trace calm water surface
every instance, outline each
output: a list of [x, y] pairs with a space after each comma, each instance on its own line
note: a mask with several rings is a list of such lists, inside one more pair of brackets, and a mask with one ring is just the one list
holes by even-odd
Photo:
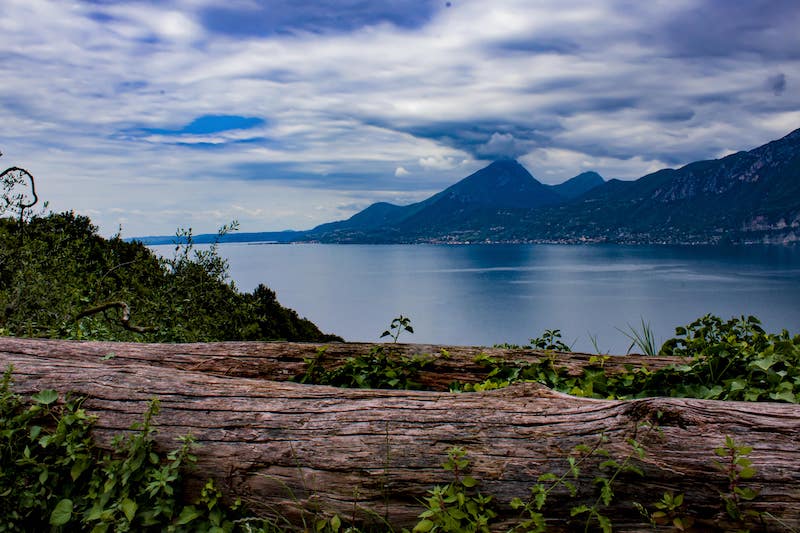
[[[353, 341], [375, 341], [392, 319], [400, 313], [410, 317], [416, 334], [400, 336], [408, 342], [466, 345], [490, 345], [503, 342], [524, 343], [546, 329], [561, 329], [565, 341], [577, 350], [593, 351], [591, 336], [596, 338], [600, 350], [623, 354], [631, 343], [618, 329], [639, 325], [643, 317], [652, 326], [660, 342], [673, 335], [675, 326], [684, 325], [707, 312], [721, 316], [756, 315], [773, 332], [784, 328], [800, 333], [800, 247], [719, 247], [500, 245], [445, 246], [429, 245], [287, 245], [221, 244], [220, 252], [229, 259], [231, 276], [240, 289], [249, 291], [262, 282], [276, 291], [280, 302], [316, 323], [320, 328]], [[160, 253], [171, 254], [171, 247], [154, 247]]]

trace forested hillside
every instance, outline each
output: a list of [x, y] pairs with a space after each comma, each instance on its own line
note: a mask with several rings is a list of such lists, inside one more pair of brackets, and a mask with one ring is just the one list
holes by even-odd
[[158, 257], [142, 243], [124, 241], [118, 236], [108, 239], [102, 238], [88, 218], [70, 213], [51, 213], [38, 216], [0, 219], [0, 333], [7, 335], [82, 339], [178, 342], [236, 340], [334, 340], [338, 337], [323, 334], [314, 324], [279, 304], [273, 291], [262, 284], [251, 293], [241, 293], [227, 277], [227, 262], [218, 254], [216, 245], [202, 249], [195, 248], [189, 231], [182, 232], [182, 244], [176, 247], [173, 257], [165, 259]]

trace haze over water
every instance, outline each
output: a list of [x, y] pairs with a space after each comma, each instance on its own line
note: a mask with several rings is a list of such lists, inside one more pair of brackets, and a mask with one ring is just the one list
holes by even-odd
[[[444, 246], [430, 245], [273, 245], [223, 244], [219, 251], [230, 260], [230, 273], [239, 289], [249, 291], [262, 282], [276, 291], [279, 301], [316, 323], [323, 331], [337, 334], [349, 341], [374, 341], [398, 313], [410, 317], [416, 334], [400, 336], [404, 342], [489, 346], [505, 342], [523, 344], [546, 329], [561, 329], [565, 341], [579, 351], [594, 351], [590, 336], [595, 336], [600, 350], [624, 354], [631, 342], [618, 330], [640, 325], [641, 318], [650, 323], [659, 342], [674, 335], [674, 329], [710, 312], [726, 319], [737, 315], [756, 315], [769, 331], [800, 332], [800, 247], [721, 247], [498, 245]], [[153, 247], [161, 254], [170, 255], [171, 247]]]

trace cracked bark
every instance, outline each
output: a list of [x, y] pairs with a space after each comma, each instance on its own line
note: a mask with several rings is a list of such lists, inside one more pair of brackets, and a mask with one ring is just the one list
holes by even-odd
[[[567, 467], [566, 458], [575, 445], [593, 445], [602, 433], [609, 441], [603, 446], [618, 461], [631, 453], [626, 438], [639, 438], [647, 454], [638, 464], [646, 475], [626, 474], [617, 480], [613, 505], [604, 513], [612, 517], [616, 531], [640, 531], [644, 527], [632, 501], [651, 507], [666, 490], [684, 493], [689, 511], [702, 518], [696, 525], [704, 530], [725, 530], [718, 493], [726, 491], [727, 478], [713, 467], [714, 449], [722, 445], [726, 436], [754, 448], [751, 457], [758, 474], [746, 483], [760, 491], [751, 508], [769, 512], [795, 528], [800, 527], [800, 407], [791, 404], [727, 402], [669, 398], [617, 401], [574, 398], [531, 383], [484, 393], [455, 394], [446, 392], [350, 390], [285, 382], [286, 377], [302, 372], [304, 356], [315, 354], [317, 345], [282, 343], [237, 343], [157, 345], [0, 339], [0, 366], [14, 365], [15, 390], [23, 395], [49, 388], [86, 395], [85, 409], [98, 416], [95, 434], [101, 446], [141, 417], [150, 398], [161, 398], [161, 413], [156, 420], [158, 444], [166, 449], [176, 447], [175, 437], [191, 433], [197, 440], [198, 468], [188, 473], [190, 491], [197, 491], [208, 476], [216, 478], [232, 497], [241, 496], [254, 512], [279, 512], [294, 520], [314, 509], [349, 517], [355, 504], [359, 517], [370, 521], [382, 516], [397, 528], [412, 525], [421, 510], [419, 501], [433, 485], [449, 482], [448, 473], [441, 469], [448, 448], [455, 445], [465, 447], [481, 492], [496, 495], [502, 528], [517, 516], [507, 503], [514, 497], [525, 498], [538, 476], [546, 472], [563, 473]], [[573, 500], [563, 492], [552, 493], [546, 516], [553, 518], [553, 529], [575, 529], [579, 523], [569, 523], [569, 506], [594, 503], [593, 479], [597, 474], [595, 461], [581, 470], [579, 496]], [[455, 362], [468, 362], [479, 349], [451, 349], [441, 364], [453, 372], [469, 373], [470, 368], [453, 369]], [[331, 345], [332, 362], [370, 347], [366, 345]], [[400, 351], [441, 353], [441, 347], [402, 345]], [[645, 432], [640, 424], [653, 421], [660, 411], [659, 431]], [[577, 369], [587, 357], [562, 354], [558, 360], [572, 360]], [[520, 353], [494, 350], [491, 354], [516, 359]], [[775, 522], [767, 522], [767, 529], [780, 529]]]

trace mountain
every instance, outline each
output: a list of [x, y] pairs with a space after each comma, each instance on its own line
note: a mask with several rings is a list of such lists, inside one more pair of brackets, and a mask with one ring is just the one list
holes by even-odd
[[[481, 213], [498, 209], [531, 209], [561, 203], [570, 194], [575, 194], [591, 189], [590, 183], [596, 183], [595, 176], [602, 182], [602, 178], [594, 172], [593, 176], [578, 176], [559, 186], [543, 185], [515, 160], [498, 160], [426, 200], [406, 206], [399, 206], [385, 202], [375, 203], [344, 221], [322, 224], [309, 231], [309, 235], [318, 240], [343, 242], [357, 240], [372, 242], [377, 238], [401, 238], [405, 234], [423, 234], [427, 232], [438, 232], [441, 228], [457, 226], [479, 218]], [[566, 186], [563, 191], [556, 188]]]
[[[496, 161], [423, 201], [405, 207], [383, 202], [374, 204], [346, 220], [323, 224], [304, 232], [277, 232], [226, 235], [221, 242], [255, 240], [272, 242], [305, 241], [349, 243], [484, 242], [544, 242], [567, 243], [590, 242], [651, 243], [783, 243], [800, 241], [800, 132], [800, 128], [779, 139], [751, 150], [738, 152], [719, 159], [694, 162], [678, 169], [663, 169], [633, 181], [605, 180], [595, 172], [585, 172], [558, 185], [543, 185], [515, 160]], [[175, 237], [151, 237], [140, 239], [149, 244], [174, 241]], [[215, 235], [198, 235], [194, 242], [211, 242]]]
[[[286, 230], [278, 232], [261, 232], [227, 233], [221, 237], [216, 234], [200, 234], [192, 236], [192, 242], [196, 244], [209, 244], [217, 242], [257, 243], [272, 244], [298, 242], [306, 238], [306, 232], [300, 231]], [[186, 243], [186, 237], [173, 235], [169, 236], [147, 236], [130, 238], [125, 240], [132, 241], [137, 241], [149, 246], [160, 245], [172, 245], [178, 243]]]
[[[746, 152], [738, 152], [720, 159], [695, 162], [678, 169], [664, 169], [630, 182], [614, 180], [592, 190], [577, 201], [564, 204], [556, 210], [536, 214], [529, 213], [516, 229], [545, 238], [584, 238], [629, 242], [788, 242], [800, 240], [800, 128], [780, 139]], [[542, 223], [549, 223], [549, 228], [543, 232]]]
[[572, 199], [576, 198], [605, 183], [605, 180], [597, 173], [593, 171], [588, 171], [580, 174], [558, 185], [552, 185], [549, 187], [563, 198]]
[[307, 234], [310, 239], [331, 242], [612, 242], [643, 243], [800, 242], [800, 132], [799, 128], [783, 138], [749, 151], [738, 152], [720, 159], [694, 162], [678, 169], [663, 169], [633, 181], [605, 180], [594, 172], [583, 173], [559, 185], [549, 186], [539, 183], [517, 161], [497, 161], [422, 202], [406, 206], [375, 204], [345, 221], [319, 226]]
[[537, 181], [524, 167], [514, 160], [499, 160], [465, 178], [426, 201], [429, 207], [440, 207], [447, 205], [464, 207], [531, 208], [558, 203], [562, 200], [559, 194]]

